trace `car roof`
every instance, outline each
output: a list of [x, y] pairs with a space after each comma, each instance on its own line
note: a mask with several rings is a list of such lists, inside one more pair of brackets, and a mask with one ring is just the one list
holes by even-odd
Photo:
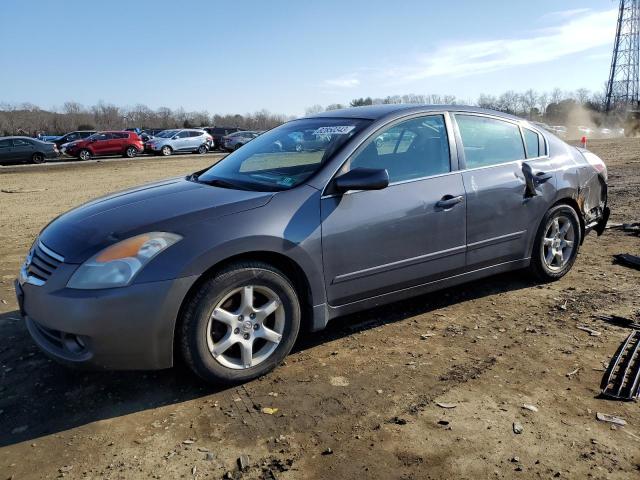
[[395, 116], [400, 113], [411, 113], [448, 111], [452, 111], [489, 114], [502, 117], [513, 120], [521, 120], [520, 118], [504, 113], [472, 106], [458, 105], [438, 105], [416, 104], [381, 104], [379, 105], [373, 105], [341, 109], [322, 112], [304, 117], [302, 118], [353, 118], [373, 120], [378, 120], [387, 117]]

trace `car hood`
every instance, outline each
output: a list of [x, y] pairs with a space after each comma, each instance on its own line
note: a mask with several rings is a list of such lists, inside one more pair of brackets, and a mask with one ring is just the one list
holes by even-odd
[[260, 207], [269, 202], [274, 193], [227, 189], [205, 185], [180, 178], [176, 178], [139, 187], [97, 199], [61, 215], [49, 224], [41, 233], [39, 238], [47, 247], [65, 258], [66, 263], [81, 263], [105, 247], [132, 236], [153, 231], [167, 231], [178, 234], [189, 225], [195, 222], [207, 222], [226, 215]]

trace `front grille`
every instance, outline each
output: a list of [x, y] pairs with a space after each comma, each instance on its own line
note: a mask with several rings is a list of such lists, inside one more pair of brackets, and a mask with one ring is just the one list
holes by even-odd
[[50, 277], [60, 264], [64, 262], [64, 258], [54, 252], [45, 246], [42, 242], [39, 241], [34, 245], [27, 261], [26, 270], [27, 276], [29, 280], [36, 284], [44, 284]]

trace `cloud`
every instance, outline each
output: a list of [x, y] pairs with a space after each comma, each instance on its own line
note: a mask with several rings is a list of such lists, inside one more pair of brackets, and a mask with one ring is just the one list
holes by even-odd
[[533, 32], [528, 36], [521, 38], [505, 38], [472, 42], [462, 42], [446, 44], [437, 48], [431, 54], [419, 56], [411, 67], [394, 67], [379, 73], [389, 83], [407, 83], [439, 76], [454, 76], [458, 77], [476, 75], [526, 65], [546, 63], [566, 56], [575, 55], [612, 43], [615, 35], [617, 9], [597, 12], [589, 11], [575, 11], [558, 25]]
[[588, 8], [575, 8], [577, 9], [572, 9], [557, 11], [550, 12], [541, 16], [539, 21], [553, 20], [560, 19], [564, 19], [576, 16], [587, 13], [593, 11]]
[[333, 79], [325, 80], [324, 85], [329, 87], [348, 88], [352, 88], [356, 87], [360, 85], [360, 81], [355, 74], [350, 74]]

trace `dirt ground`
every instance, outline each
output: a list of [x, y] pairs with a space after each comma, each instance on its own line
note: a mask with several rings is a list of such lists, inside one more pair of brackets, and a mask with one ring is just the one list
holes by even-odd
[[[640, 239], [616, 230], [588, 236], [571, 273], [557, 283], [538, 286], [519, 273], [503, 275], [333, 321], [327, 331], [302, 337], [285, 364], [266, 377], [237, 388], [223, 389], [204, 386], [182, 366], [162, 372], [75, 372], [48, 360], [32, 344], [16, 310], [12, 281], [28, 248], [38, 231], [54, 216], [90, 198], [132, 185], [194, 171], [212, 162], [214, 157], [180, 157], [0, 169], [0, 188], [23, 193], [0, 193], [0, 472], [3, 478], [247, 478], [285, 479], [560, 478], [630, 479], [640, 477], [640, 410], [638, 404], [597, 399], [604, 366], [628, 332], [593, 318], [598, 312], [638, 318], [640, 310], [640, 272], [611, 263], [613, 253], [640, 253]], [[604, 158], [609, 166], [611, 222], [640, 221], [640, 139], [592, 141], [589, 148]], [[596, 420], [597, 411], [621, 416], [628, 424], [618, 428]], [[575, 327], [582, 323], [602, 333], [595, 337]], [[238, 459], [246, 454], [247, 469], [239, 471]], [[273, 414], [261, 413], [264, 407], [279, 409]], [[514, 433], [514, 422], [522, 425], [522, 434]], [[524, 403], [538, 407], [536, 412], [523, 408]]]

